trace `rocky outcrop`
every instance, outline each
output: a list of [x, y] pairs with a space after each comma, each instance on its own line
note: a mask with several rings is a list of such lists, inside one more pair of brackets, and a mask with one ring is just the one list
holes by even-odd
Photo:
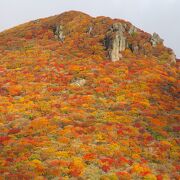
[[79, 78], [75, 80], [70, 84], [72, 85], [81, 87], [85, 85], [86, 84], [86, 80], [81, 78]]
[[175, 64], [176, 62], [176, 56], [174, 52], [172, 50], [172, 54], [170, 56], [170, 63], [171, 63]]
[[91, 34], [93, 30], [93, 26], [89, 26], [87, 30], [87, 33], [90, 34]]
[[128, 32], [131, 36], [135, 35], [137, 32], [137, 28], [134, 26], [132, 24]]
[[157, 33], [153, 33], [153, 34], [150, 41], [151, 42], [153, 47], [156, 47], [158, 44], [163, 43], [163, 39], [161, 39], [159, 35]]
[[[92, 18], [87, 16], [82, 15], [78, 15], [76, 12], [72, 12], [71, 19], [66, 13], [60, 18], [58, 17], [46, 26], [52, 31], [52, 26], [54, 34], [53, 40], [56, 39], [59, 41], [64, 42], [65, 38], [68, 43], [68, 38], [72, 40], [70, 46], [74, 43], [75, 44], [74, 48], [78, 47], [80, 52], [88, 52], [93, 55], [100, 54], [101, 58], [106, 58], [112, 61], [116, 61], [127, 58], [136, 56], [141, 57], [148, 57], [154, 56], [158, 58], [165, 52], [167, 52], [168, 56], [167, 55], [168, 61], [175, 62], [175, 56], [163, 45], [163, 41], [157, 33], [150, 34], [143, 31], [136, 27], [132, 24], [124, 20], [120, 20], [116, 19], [113, 20], [105, 17]], [[65, 43], [59, 43], [62, 45], [69, 45]], [[78, 17], [74, 19], [74, 15]], [[104, 49], [101, 54], [99, 52]], [[105, 45], [105, 48], [101, 47]]]
[[108, 32], [106, 36], [105, 43], [106, 47], [108, 50], [110, 59], [113, 61], [117, 61], [121, 59], [122, 57], [122, 56], [121, 52], [125, 50], [127, 46], [127, 41], [125, 36], [124, 35], [125, 29], [126, 27], [121, 23], [115, 23], [115, 25], [114, 23]]
[[56, 25], [53, 30], [54, 31], [55, 39], [59, 40], [63, 42], [65, 38], [64, 32], [63, 29], [64, 29], [62, 25]]

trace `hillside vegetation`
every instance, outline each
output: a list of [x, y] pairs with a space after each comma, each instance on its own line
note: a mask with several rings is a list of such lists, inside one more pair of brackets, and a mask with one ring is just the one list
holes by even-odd
[[[132, 179], [159, 180], [180, 179], [180, 173], [179, 157], [180, 153], [178, 102], [178, 67], [174, 60], [173, 51], [163, 45], [163, 41], [155, 34], [153, 36], [135, 27], [130, 23], [123, 20], [104, 17], [93, 18], [81, 12], [71, 11], [59, 15], [33, 21], [16, 27], [0, 33], [0, 179], [15, 180], [35, 179], [40, 180], [76, 179], [105, 180], [128, 180]], [[117, 38], [119, 43], [123, 41], [125, 45], [117, 47]], [[122, 48], [123, 50], [117, 53], [116, 48]]]

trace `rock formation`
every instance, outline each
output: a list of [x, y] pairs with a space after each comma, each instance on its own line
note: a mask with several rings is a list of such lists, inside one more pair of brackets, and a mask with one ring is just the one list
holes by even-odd
[[75, 80], [70, 84], [72, 85], [81, 87], [85, 85], [86, 84], [86, 80], [81, 78], [79, 78]]
[[156, 47], [158, 44], [163, 43], [163, 39], [161, 39], [159, 35], [157, 33], [153, 33], [153, 34], [150, 41], [151, 41], [153, 47]]
[[93, 29], [93, 26], [89, 26], [87, 32], [89, 34], [91, 34]]
[[113, 24], [111, 28], [107, 34], [105, 41], [106, 48], [107, 48], [109, 52], [109, 56], [112, 61], [117, 61], [121, 59], [122, 57], [122, 56], [121, 52], [125, 50], [127, 46], [127, 43], [125, 35], [124, 37], [125, 28], [122, 23], [117, 23]]
[[54, 34], [56, 39], [62, 41], [63, 42], [65, 38], [65, 36], [63, 30], [63, 26], [61, 25], [56, 25], [54, 29], [53, 28]]
[[128, 33], [133, 36], [137, 31], [137, 28], [134, 26], [132, 24], [128, 32]]
[[[71, 12], [71, 16], [65, 12], [61, 17], [56, 17], [52, 22], [52, 20], [47, 24], [50, 29], [53, 30], [54, 35], [53, 39], [63, 42], [66, 38], [67, 42], [69, 38], [72, 40], [70, 44], [66, 43], [61, 44], [67, 47], [71, 47], [74, 43], [74, 49], [77, 45], [80, 54], [86, 52], [92, 53], [92, 56], [96, 56], [103, 48], [104, 50], [100, 58], [107, 59], [112, 61], [116, 61], [134, 56], [149, 57], [154, 56], [159, 60], [164, 52], [170, 55], [167, 58], [168, 63], [175, 62], [175, 56], [163, 45], [163, 41], [157, 33], [150, 34], [143, 31], [126, 21], [114, 19], [116, 20], [109, 19], [105, 17], [92, 18], [87, 15], [81, 14], [80, 16], [78, 12]], [[72, 50], [73, 53], [78, 51]]]
[[176, 56], [174, 52], [172, 50], [172, 54], [170, 56], [170, 63], [176, 63]]

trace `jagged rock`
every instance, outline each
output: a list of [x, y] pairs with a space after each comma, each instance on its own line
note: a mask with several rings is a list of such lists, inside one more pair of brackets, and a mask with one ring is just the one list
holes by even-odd
[[176, 63], [176, 56], [174, 52], [172, 50], [172, 54], [170, 56], [170, 63]]
[[125, 50], [126, 40], [126, 38], [120, 35], [116, 35], [116, 36], [112, 43], [112, 50], [110, 52], [110, 57], [112, 61], [117, 61], [121, 59], [122, 58], [122, 54], [120, 52], [124, 50]]
[[65, 36], [63, 30], [63, 26], [61, 25], [56, 25], [54, 29], [54, 34], [56, 39], [62, 41], [63, 42], [65, 38]]
[[138, 44], [128, 44], [128, 47], [131, 51], [132, 52], [135, 54], [138, 54], [139, 53], [139, 49], [140, 49]]
[[124, 37], [125, 27], [121, 24], [123, 23], [116, 23], [114, 24], [113, 24], [110, 30], [107, 34], [106, 40], [105, 44], [107, 49], [108, 49], [110, 58], [112, 61], [117, 61], [121, 59], [122, 59], [122, 55], [121, 52], [125, 50], [127, 46], [127, 43], [125, 35]]
[[93, 29], [93, 27], [91, 26], [89, 26], [87, 32], [88, 34], [92, 34], [91, 33]]
[[38, 19], [33, 21], [32, 22], [36, 24], [40, 22], [40, 20]]
[[85, 85], [86, 84], [86, 80], [84, 79], [78, 78], [80, 79], [77, 79], [70, 84], [73, 85], [81, 87]]
[[163, 39], [161, 39], [159, 35], [157, 33], [153, 33], [153, 34], [150, 41], [151, 42], [153, 47], [156, 47], [158, 44], [163, 43]]
[[130, 35], [134, 35], [137, 31], [137, 28], [134, 26], [132, 24], [128, 32]]
[[122, 23], [114, 23], [112, 26], [111, 30], [115, 32], [123, 32], [121, 33], [125, 32], [125, 28], [123, 27]]

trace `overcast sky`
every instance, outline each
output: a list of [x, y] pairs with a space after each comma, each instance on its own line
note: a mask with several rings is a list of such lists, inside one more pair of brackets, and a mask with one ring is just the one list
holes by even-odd
[[173, 49], [178, 57], [180, 58], [180, 0], [0, 0], [0, 31], [7, 29], [22, 23], [42, 17], [46, 17], [61, 13], [65, 11], [72, 10], [79, 10], [89, 14], [93, 16], [108, 16], [114, 18], [121, 18], [129, 21], [138, 27], [149, 33], [157, 32], [165, 41], [165, 45]]

